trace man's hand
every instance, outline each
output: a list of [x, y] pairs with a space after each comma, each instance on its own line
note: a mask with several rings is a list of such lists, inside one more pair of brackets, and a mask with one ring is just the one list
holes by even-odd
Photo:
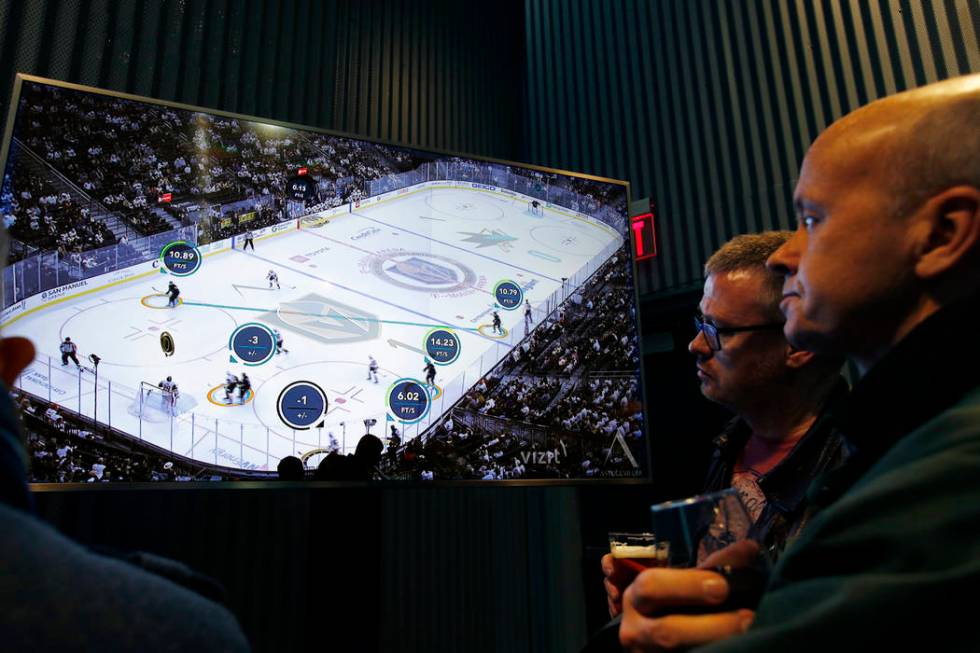
[[[629, 651], [656, 651], [691, 647], [743, 633], [752, 623], [754, 612], [748, 609], [692, 615], [671, 613], [672, 608], [699, 606], [709, 609], [720, 604], [728, 597], [729, 587], [723, 576], [706, 569], [687, 569], [655, 568], [640, 573], [622, 596], [621, 603], [624, 616], [620, 628], [620, 642]], [[743, 540], [707, 557], [701, 566], [710, 567], [729, 565], [735, 567], [746, 566], [758, 553], [758, 544]], [[607, 579], [607, 593], [611, 596]]]
[[607, 603], [610, 617], [614, 618], [622, 612], [622, 603], [624, 591], [637, 576], [637, 572], [624, 564], [622, 560], [618, 560], [609, 554], [605, 554], [601, 561], [602, 570], [605, 577], [604, 584], [607, 594]]

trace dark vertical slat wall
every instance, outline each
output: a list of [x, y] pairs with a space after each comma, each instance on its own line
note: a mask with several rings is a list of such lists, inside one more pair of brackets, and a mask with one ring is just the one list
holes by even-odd
[[[641, 288], [649, 296], [699, 286], [701, 262], [717, 245], [740, 232], [791, 225], [789, 201], [799, 160], [815, 133], [841, 114], [876, 97], [952, 75], [980, 70], [980, 5], [972, 0], [516, 0], [480, 6], [449, 0], [146, 0], [0, 0], [0, 110], [4, 116], [15, 71], [193, 104], [355, 133], [416, 146], [475, 153], [631, 180], [634, 197], [649, 196], [656, 204], [661, 255], [641, 268]], [[592, 563], [583, 582], [579, 501], [593, 530], [605, 530], [608, 508], [628, 502], [642, 515], [646, 488], [466, 488], [458, 488], [48, 493], [37, 497], [44, 517], [84, 540], [150, 549], [185, 560], [222, 580], [256, 650], [295, 650], [335, 645], [343, 634], [358, 636], [358, 650], [569, 651], [580, 648], [585, 632], [583, 584], [601, 594], [601, 579]]]
[[320, 127], [421, 147], [475, 153], [506, 159], [522, 158], [523, 5], [516, 1], [495, 3], [492, 10], [481, 11], [451, 0], [418, 3], [405, 0], [151, 0], [0, 0], [0, 115], [5, 117], [14, 74], [20, 72], [184, 103]]
[[955, 75], [980, 72], [980, 3], [968, 0], [526, 0], [525, 11], [527, 42], [527, 102], [525, 134], [529, 162], [631, 180], [633, 197], [648, 197], [655, 203], [660, 256], [641, 266], [640, 288], [643, 294], [694, 288], [702, 281], [701, 264], [713, 250], [736, 234], [793, 225], [790, 200], [800, 160], [810, 141], [833, 120], [872, 99]]

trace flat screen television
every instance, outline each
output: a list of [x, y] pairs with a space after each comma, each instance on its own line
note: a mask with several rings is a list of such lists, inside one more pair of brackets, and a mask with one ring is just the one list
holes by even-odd
[[18, 75], [3, 143], [2, 207], [11, 252], [3, 273], [2, 334], [30, 337], [39, 353], [11, 390], [25, 413], [34, 483], [275, 478], [281, 464], [315, 479], [350, 478], [351, 468], [374, 478], [416, 481], [557, 481], [646, 480], [649, 473], [633, 263], [628, 246], [628, 183], [478, 157], [426, 151], [311, 128]]

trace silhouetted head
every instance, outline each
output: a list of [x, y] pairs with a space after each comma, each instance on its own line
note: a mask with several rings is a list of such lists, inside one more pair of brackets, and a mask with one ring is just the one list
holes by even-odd
[[304, 479], [305, 471], [304, 465], [300, 459], [294, 456], [288, 456], [281, 459], [277, 467], [279, 476], [279, 480], [288, 481], [300, 481]]

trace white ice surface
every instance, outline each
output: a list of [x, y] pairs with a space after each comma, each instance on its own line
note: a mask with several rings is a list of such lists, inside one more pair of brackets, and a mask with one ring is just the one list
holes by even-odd
[[[149, 308], [142, 303], [165, 305], [165, 299], [151, 296], [165, 288], [170, 276], [151, 275], [28, 314], [10, 326], [7, 334], [28, 336], [38, 347], [39, 357], [21, 378], [22, 388], [90, 417], [97, 402], [97, 419], [180, 455], [235, 468], [274, 469], [280, 458], [326, 445], [330, 432], [350, 451], [364, 430], [363, 419], [378, 419], [372, 432], [383, 437], [387, 433], [385, 392], [398, 377], [424, 378], [422, 342], [429, 329], [440, 324], [458, 328], [462, 354], [455, 363], [438, 367], [431, 415], [419, 424], [403, 426], [404, 436], [414, 437], [497, 362], [524, 334], [523, 309], [499, 312], [508, 336], [495, 339], [489, 329], [493, 285], [508, 278], [525, 287], [538, 323], [546, 313], [545, 298], [572, 292], [571, 283], [562, 291], [561, 277], [580, 281], [586, 264], [622, 244], [621, 236], [605, 225], [548, 209], [542, 217], [529, 215], [525, 199], [468, 189], [426, 189], [338, 216], [322, 227], [283, 232], [257, 239], [256, 251], [225, 250], [209, 254], [195, 275], [177, 280], [184, 303], [175, 309]], [[377, 321], [377, 335], [357, 342], [329, 343], [280, 326], [288, 352], [254, 368], [229, 362], [228, 337], [237, 326], [250, 321], [276, 326], [275, 310], [312, 295], [340, 304], [343, 318], [328, 319], [320, 334], [348, 335]], [[276, 405], [281, 388], [296, 380], [313, 381], [325, 390], [330, 404], [323, 429], [292, 430], [280, 421]], [[140, 381], [155, 383], [172, 375], [186, 404], [194, 405], [170, 422], [141, 421], [130, 412]], [[244, 405], [223, 406], [209, 400], [208, 392], [222, 384], [228, 371], [249, 373], [256, 397]], [[102, 357], [96, 403], [92, 375], [61, 366], [58, 345], [68, 335], [78, 344], [80, 361], [93, 352]], [[391, 270], [397, 263], [413, 258], [432, 262], [445, 271], [447, 281], [425, 283]], [[163, 330], [173, 334], [177, 353], [167, 359], [158, 342]], [[380, 384], [366, 381], [369, 354], [380, 363]], [[269, 290], [265, 277], [270, 269], [277, 271], [282, 290]], [[305, 316], [285, 316], [303, 330]], [[468, 270], [473, 273], [470, 286], [459, 287]], [[212, 395], [219, 401], [225, 393], [220, 388]]]

